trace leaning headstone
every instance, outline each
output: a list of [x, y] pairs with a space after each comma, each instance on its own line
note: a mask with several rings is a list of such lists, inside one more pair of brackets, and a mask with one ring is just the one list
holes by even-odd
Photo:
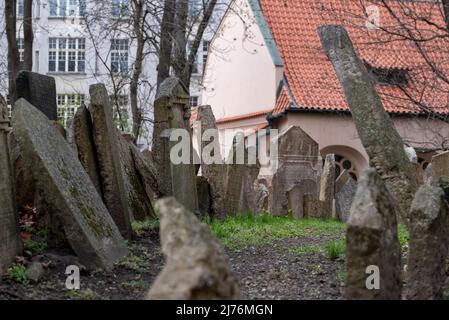
[[112, 109], [106, 88], [103, 84], [96, 84], [89, 87], [91, 102], [89, 110], [91, 114], [93, 122], [93, 133], [95, 148], [99, 165], [103, 196], [104, 202], [123, 237], [130, 240], [132, 233], [130, 220], [131, 210], [126, 198], [127, 191], [125, 187], [124, 174], [120, 161], [118, 140], [116, 128], [113, 122]]
[[57, 121], [57, 107], [56, 86], [55, 79], [52, 77], [39, 74], [27, 71], [21, 71], [18, 75], [16, 81], [17, 95], [17, 99], [24, 98], [48, 117], [50, 120]]
[[342, 26], [329, 25], [318, 28], [318, 33], [325, 51], [333, 65], [343, 90], [360, 138], [370, 160], [370, 166], [376, 169], [397, 202], [399, 216], [407, 223], [411, 203], [418, 187], [418, 183], [415, 168], [408, 158], [404, 149], [404, 144], [401, 137], [395, 128], [393, 121], [384, 109], [381, 99], [377, 93], [363, 61], [357, 55], [346, 31]]
[[318, 143], [314, 140], [298, 126], [292, 126], [277, 137], [278, 141], [278, 168], [272, 179], [271, 190], [269, 198], [269, 210], [272, 215], [288, 215], [288, 202], [287, 193], [297, 185], [301, 185], [302, 182], [306, 180], [314, 181], [315, 185], [311, 187], [310, 191], [314, 196], [318, 197], [319, 189], [318, 187], [322, 164], [320, 158]]
[[232, 147], [226, 160], [225, 187], [225, 211], [227, 215], [241, 214], [241, 206], [243, 201], [244, 187], [245, 163], [245, 145], [243, 134], [238, 133], [234, 138]]
[[[208, 181], [211, 188], [212, 204], [215, 215], [221, 216], [225, 215], [224, 197], [225, 191], [224, 175], [225, 171], [225, 166], [221, 163], [207, 164], [203, 162], [201, 165], [201, 170], [202, 174]], [[218, 130], [217, 130], [215, 117], [210, 106], [199, 106], [197, 109], [197, 119], [200, 123], [201, 129], [199, 133], [199, 137], [203, 137], [203, 134], [208, 130], [215, 130], [216, 134], [212, 138], [218, 140]], [[201, 141], [202, 151], [205, 147], [211, 141]], [[222, 159], [221, 152], [217, 155], [213, 154], [213, 158]], [[220, 149], [214, 151], [220, 152]]]
[[[346, 299], [377, 300], [401, 299], [402, 282], [401, 277], [401, 250], [397, 233], [397, 222], [394, 201], [382, 180], [374, 169], [369, 168], [365, 170], [358, 187], [347, 224], [346, 240], [347, 244], [346, 255], [346, 263], [347, 273], [345, 291]], [[375, 274], [371, 280], [367, 277], [374, 272]], [[381, 282], [376, 284], [376, 278]]]
[[[245, 148], [245, 163], [243, 175], [242, 191], [241, 202], [239, 212], [245, 213], [249, 213], [254, 214], [257, 210], [257, 195], [256, 191], [257, 185], [257, 180], [259, 175], [260, 169], [260, 164], [257, 160], [257, 152], [256, 147], [252, 146]], [[255, 163], [249, 163], [252, 161], [251, 159], [255, 160]]]
[[409, 238], [409, 250], [407, 268], [407, 281], [406, 298], [409, 300], [427, 300], [442, 299], [445, 287], [446, 275], [446, 263], [449, 247], [449, 209], [442, 189], [438, 186], [423, 185], [418, 191], [412, 204], [409, 229], [410, 233]]
[[352, 203], [356, 193], [357, 187], [357, 183], [350, 175], [346, 169], [338, 178], [336, 182], [336, 193], [335, 200], [336, 214], [338, 219], [343, 222], [347, 222], [349, 216]]
[[321, 218], [328, 219], [332, 217], [333, 205], [335, 194], [335, 174], [336, 170], [335, 155], [333, 154], [328, 154], [325, 159], [325, 164], [321, 176], [320, 190], [320, 194], [319, 198], [323, 203], [323, 212], [324, 216]]
[[[302, 219], [307, 217], [306, 196], [317, 197], [316, 188], [316, 180], [306, 179], [300, 182], [299, 184], [295, 185], [292, 189], [287, 192], [287, 196], [289, 203], [289, 210], [291, 210], [292, 216], [297, 219]], [[310, 217], [318, 218], [322, 218], [322, 203], [319, 204], [319, 209], [313, 210], [315, 211]], [[316, 201], [320, 201], [317, 198]]]
[[93, 139], [93, 126], [90, 112], [85, 106], [81, 106], [75, 114], [73, 124], [74, 140], [79, 160], [88, 174], [92, 182], [100, 195], [103, 195], [102, 191], [99, 165]]
[[117, 262], [128, 253], [125, 243], [96, 190], [73, 150], [63, 138], [54, 128], [45, 116], [25, 100], [21, 99], [16, 102], [13, 114], [13, 126], [16, 138], [20, 146], [25, 164], [32, 169], [33, 176], [37, 189], [42, 192], [46, 200], [56, 212], [63, 226], [67, 240], [84, 265], [91, 269], [101, 268], [109, 270]]
[[160, 217], [160, 234], [162, 249], [166, 259], [165, 267], [157, 277], [146, 298], [157, 300], [202, 300], [217, 299], [226, 300], [239, 298], [239, 289], [237, 281], [230, 268], [224, 250], [211, 233], [208, 226], [200, 222], [196, 216], [181, 205], [173, 198], [160, 199], [156, 204]]
[[434, 156], [433, 155], [431, 165], [432, 171], [432, 176], [434, 181], [439, 181], [437, 180], [441, 177], [449, 177], [449, 151], [448, 151], [441, 153]]
[[430, 185], [432, 183], [433, 177], [433, 172], [432, 165], [430, 162], [430, 165], [429, 163], [423, 173], [423, 183], [426, 184]]
[[10, 130], [7, 106], [5, 101], [0, 94], [0, 273], [3, 268], [7, 268], [14, 260], [21, 250], [21, 244], [19, 239], [18, 218], [15, 196], [14, 176], [10, 160], [7, 135]]

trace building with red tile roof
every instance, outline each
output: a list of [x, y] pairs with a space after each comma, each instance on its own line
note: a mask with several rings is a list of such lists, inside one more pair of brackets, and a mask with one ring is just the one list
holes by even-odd
[[[357, 0], [235, 0], [226, 14], [212, 43], [203, 82], [204, 87], [203, 102], [211, 105], [220, 127], [232, 128], [233, 133], [240, 127], [247, 131], [248, 125], [256, 127], [267, 121], [271, 127], [282, 131], [293, 125], [298, 125], [319, 143], [323, 158], [328, 152], [337, 154], [341, 167], [349, 167], [357, 176], [368, 161], [368, 157], [361, 143], [351, 118], [344, 94], [331, 63], [323, 51], [317, 32], [319, 25], [337, 24], [345, 26], [360, 57], [364, 61], [387, 112], [391, 114], [398, 131], [406, 142], [418, 149], [422, 164], [426, 163], [434, 152], [448, 147], [449, 129], [445, 120], [449, 112], [448, 102], [449, 84], [449, 34], [446, 29], [442, 7], [439, 1]], [[261, 115], [268, 106], [271, 110], [265, 116]], [[224, 140], [229, 141], [231, 137], [223, 136]], [[247, 115], [252, 123], [246, 123]]]

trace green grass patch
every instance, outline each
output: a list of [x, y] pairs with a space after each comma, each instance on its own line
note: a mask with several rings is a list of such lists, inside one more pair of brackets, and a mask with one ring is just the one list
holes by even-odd
[[403, 224], [399, 224], [398, 229], [398, 236], [401, 247], [403, 248], [408, 245], [409, 239], [409, 233], [405, 225]]
[[345, 240], [335, 240], [337, 241], [331, 240], [333, 241], [328, 241], [325, 246], [326, 251], [327, 255], [330, 260], [335, 260], [339, 258], [345, 253], [346, 249], [346, 245]]
[[8, 274], [9, 278], [15, 282], [16, 282], [25, 286], [29, 285], [29, 281], [26, 275], [26, 268], [22, 265], [14, 265], [8, 269]]
[[31, 240], [24, 241], [24, 249], [34, 254], [38, 254], [38, 255], [42, 254], [47, 251], [48, 246], [47, 242], [44, 241], [40, 242], [35, 241], [30, 239]]
[[297, 220], [290, 216], [277, 217], [268, 215], [261, 215], [257, 216], [249, 215], [241, 215], [239, 216], [233, 216], [229, 217], [223, 222], [215, 220], [206, 220], [215, 236], [219, 239], [224, 246], [231, 248], [243, 248], [249, 245], [259, 245], [268, 244], [274, 240], [284, 239], [294, 237], [333, 235], [342, 235], [346, 227], [343, 223], [333, 220], [326, 221], [314, 219]]
[[134, 232], [135, 232], [137, 236], [142, 236], [146, 231], [155, 230], [159, 229], [159, 220], [157, 219], [152, 219], [154, 220], [137, 221], [133, 221], [132, 224], [132, 228]]

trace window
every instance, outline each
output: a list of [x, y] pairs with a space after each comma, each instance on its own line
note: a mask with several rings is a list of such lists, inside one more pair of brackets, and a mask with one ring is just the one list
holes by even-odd
[[113, 17], [124, 17], [129, 16], [129, 0], [112, 0], [112, 9], [111, 13]]
[[[192, 64], [192, 74], [198, 74], [198, 65], [197, 58], [196, 56]], [[187, 53], [189, 54], [192, 50], [193, 45], [193, 41], [188, 41], [187, 44]]]
[[111, 71], [115, 73], [128, 73], [128, 59], [129, 43], [128, 39], [111, 39]]
[[189, 99], [189, 105], [190, 107], [194, 107], [198, 106], [198, 102], [199, 100], [198, 96], [191, 96]]
[[210, 43], [209, 41], [203, 41], [203, 70], [204, 72], [204, 68], [205, 68], [208, 56], [208, 54]]
[[85, 39], [81, 38], [49, 38], [49, 72], [85, 72]]
[[84, 16], [86, 12], [86, 0], [50, 0], [50, 16], [53, 17], [80, 16]]
[[17, 16], [19, 17], [23, 17], [24, 15], [24, 0], [17, 0]]
[[20, 63], [24, 62], [24, 40], [23, 38], [19, 38], [17, 41], [17, 43], [19, 54], [19, 61]]
[[58, 120], [65, 126], [67, 120], [73, 117], [75, 113], [80, 106], [84, 104], [85, 100], [85, 96], [82, 94], [58, 94], [57, 96], [58, 116]]

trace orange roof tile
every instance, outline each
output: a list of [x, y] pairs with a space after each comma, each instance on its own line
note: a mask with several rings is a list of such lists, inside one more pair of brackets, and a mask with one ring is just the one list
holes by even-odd
[[[349, 111], [343, 92], [331, 63], [324, 53], [317, 32], [318, 26], [330, 24], [341, 24], [345, 26], [360, 57], [375, 68], [402, 69], [407, 70], [409, 80], [406, 89], [415, 100], [429, 106], [437, 113], [448, 113], [448, 99], [449, 85], [438, 79], [428, 66], [414, 43], [396, 35], [389, 34], [384, 30], [392, 30], [402, 33], [397, 21], [378, 0], [259, 0], [263, 14], [272, 34], [284, 64], [285, 75], [293, 100], [300, 109]], [[417, 21], [416, 30], [423, 36], [435, 36], [432, 41], [421, 43], [430, 60], [445, 74], [449, 75], [449, 43], [446, 38], [440, 37], [441, 32], [427, 22]], [[413, 14], [423, 16], [441, 26], [445, 26], [439, 2], [409, 1], [400, 1], [386, 0], [403, 22], [414, 26]], [[382, 99], [386, 110], [393, 113], [416, 113], [420, 110], [404, 93], [400, 88], [390, 85], [379, 85], [375, 86]], [[376, 4], [380, 10], [380, 29], [373, 30], [366, 28], [365, 8], [372, 4]], [[272, 115], [279, 114], [292, 106], [287, 89], [282, 88]]]

